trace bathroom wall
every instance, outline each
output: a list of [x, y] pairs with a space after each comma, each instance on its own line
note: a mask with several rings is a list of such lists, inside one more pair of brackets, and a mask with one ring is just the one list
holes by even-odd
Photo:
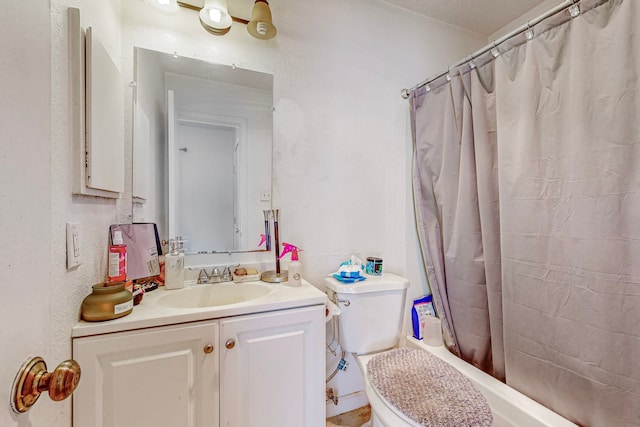
[[[93, 26], [113, 58], [123, 71], [125, 82], [131, 81], [133, 44], [274, 74], [274, 169], [273, 206], [281, 209], [281, 237], [304, 248], [301, 258], [306, 278], [322, 288], [322, 278], [352, 253], [383, 256], [386, 270], [406, 275], [412, 282], [409, 298], [425, 293], [427, 286], [420, 269], [418, 244], [415, 239], [410, 188], [410, 136], [408, 102], [400, 97], [400, 92], [485, 44], [485, 37], [373, 0], [309, 2], [273, 0], [271, 4], [279, 36], [267, 42], [250, 37], [243, 26], [237, 23], [225, 37], [212, 37], [200, 27], [194, 12], [184, 11], [169, 17], [146, 6], [142, 0], [50, 0], [9, 0], [2, 5], [2, 68], [11, 72], [2, 83], [2, 150], [0, 158], [3, 245], [0, 272], [1, 329], [0, 426], [70, 426], [70, 400], [53, 404], [45, 395], [29, 413], [15, 418], [6, 406], [11, 382], [23, 359], [30, 355], [43, 355], [51, 368], [71, 355], [70, 330], [78, 317], [80, 303], [92, 285], [105, 277], [108, 224], [131, 221], [130, 191], [117, 201], [71, 195], [72, 165], [69, 120], [70, 109], [68, 71], [66, 7], [80, 7], [83, 26]], [[82, 265], [72, 271], [65, 268], [65, 222], [79, 222]], [[354, 364], [348, 374], [336, 379], [339, 392], [358, 388]], [[125, 85], [127, 119], [126, 146], [130, 154], [132, 89]], [[130, 189], [130, 171], [124, 179]], [[130, 170], [131, 157], [129, 153], [126, 170]]]

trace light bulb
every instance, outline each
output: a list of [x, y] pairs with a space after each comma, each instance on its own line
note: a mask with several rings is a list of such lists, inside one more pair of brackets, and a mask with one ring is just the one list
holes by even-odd
[[213, 22], [220, 23], [222, 19], [222, 14], [221, 10], [216, 8], [211, 8], [213, 9], [209, 9], [209, 16]]
[[257, 32], [262, 35], [266, 35], [268, 28], [267, 24], [264, 22], [258, 22], [256, 28]]

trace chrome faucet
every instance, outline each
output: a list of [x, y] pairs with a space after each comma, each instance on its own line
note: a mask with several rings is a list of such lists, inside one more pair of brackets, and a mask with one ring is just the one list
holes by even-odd
[[235, 265], [230, 265], [225, 267], [223, 270], [222, 277], [222, 281], [224, 282], [228, 282], [233, 281], [233, 274], [232, 269], [236, 267], [239, 267], [240, 264], [233, 264]]
[[204, 284], [209, 283], [209, 276], [204, 268], [202, 268], [199, 273], [197, 281], [197, 284]]
[[211, 274], [207, 273], [206, 269], [202, 268], [199, 273], [197, 282], [198, 284], [215, 283], [219, 283], [223, 281], [222, 277], [218, 268], [216, 267], [212, 270]]

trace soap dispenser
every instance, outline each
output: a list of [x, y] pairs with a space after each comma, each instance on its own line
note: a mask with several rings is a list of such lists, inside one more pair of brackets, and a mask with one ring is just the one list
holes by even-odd
[[165, 257], [165, 289], [171, 290], [172, 289], [180, 289], [184, 287], [184, 253], [179, 251], [178, 244], [173, 238], [169, 240], [170, 252]]

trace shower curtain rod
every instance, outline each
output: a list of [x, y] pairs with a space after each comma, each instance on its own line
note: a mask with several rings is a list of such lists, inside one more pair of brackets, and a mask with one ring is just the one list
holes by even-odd
[[409, 98], [411, 93], [448, 74], [451, 68], [455, 68], [473, 60], [483, 54], [498, 46], [504, 42], [526, 31], [532, 27], [552, 16], [565, 10], [571, 6], [579, 2], [579, 0], [565, 0], [560, 4], [547, 12], [521, 26], [489, 44], [484, 47], [452, 65], [445, 71], [439, 74], [429, 78], [409, 89], [402, 89], [401, 96], [405, 99]]

